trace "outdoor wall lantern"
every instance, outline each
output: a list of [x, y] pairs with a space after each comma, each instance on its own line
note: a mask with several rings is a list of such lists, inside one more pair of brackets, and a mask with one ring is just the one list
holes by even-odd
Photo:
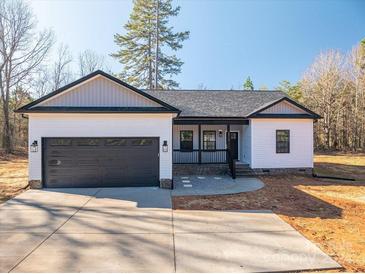
[[168, 152], [168, 145], [166, 140], [163, 141], [162, 150], [164, 152]]
[[38, 143], [36, 140], [34, 141], [33, 142], [30, 146], [30, 151], [33, 152], [37, 152], [38, 150]]
[[223, 136], [223, 131], [221, 130], [218, 131], [218, 136], [221, 137]]

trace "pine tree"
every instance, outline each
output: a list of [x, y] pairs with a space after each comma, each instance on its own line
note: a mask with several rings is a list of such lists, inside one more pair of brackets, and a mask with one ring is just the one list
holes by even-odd
[[251, 81], [250, 77], [247, 77], [247, 78], [243, 85], [243, 89], [246, 90], [254, 90], [254, 86], [252, 80]]
[[365, 70], [365, 38], [361, 40], [358, 49], [359, 47], [360, 63], [361, 64], [359, 64], [362, 70]]
[[121, 49], [112, 55], [123, 65], [123, 70], [120, 76], [126, 81], [131, 84], [141, 88], [156, 89], [168, 89], [178, 87], [178, 83], [170, 77], [181, 72], [181, 67], [184, 63], [174, 54], [167, 54], [182, 48], [182, 42], [189, 38], [189, 31], [181, 32], [173, 32], [173, 28], [168, 25], [170, 17], [178, 16], [181, 7], [172, 8], [171, 0], [134, 0], [134, 6], [128, 22], [124, 27], [127, 31], [126, 35], [117, 34], [114, 36], [115, 42]]
[[297, 84], [292, 85], [289, 80], [284, 80], [280, 82], [278, 87], [276, 89], [284, 92], [289, 95], [288, 96], [297, 101], [302, 101], [302, 99], [303, 95], [299, 85]]

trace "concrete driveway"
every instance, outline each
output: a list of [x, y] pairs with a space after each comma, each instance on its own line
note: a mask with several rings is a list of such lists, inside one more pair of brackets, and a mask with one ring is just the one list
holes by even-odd
[[0, 272], [231, 272], [286, 271], [335, 268], [339, 265], [272, 212], [238, 211], [172, 211], [171, 206], [171, 191], [154, 188], [100, 188], [98, 189], [67, 189], [29, 190], [0, 206]]

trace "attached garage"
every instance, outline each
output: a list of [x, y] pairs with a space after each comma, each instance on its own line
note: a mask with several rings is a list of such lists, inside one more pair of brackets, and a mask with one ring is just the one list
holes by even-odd
[[31, 187], [46, 187], [50, 188], [71, 187], [136, 187], [155, 186], [172, 187], [172, 129], [173, 119], [178, 115], [179, 110], [142, 91], [131, 86], [110, 75], [100, 71], [96, 71], [17, 110], [28, 118], [29, 138], [29, 179]]
[[159, 186], [159, 138], [99, 138], [43, 138], [43, 156], [44, 186], [49, 187], [127, 187], [150, 186]]

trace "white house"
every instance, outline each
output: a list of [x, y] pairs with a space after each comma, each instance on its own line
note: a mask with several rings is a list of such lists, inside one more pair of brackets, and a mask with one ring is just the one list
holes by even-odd
[[313, 166], [313, 121], [321, 117], [288, 97], [281, 91], [205, 91], [198, 90], [143, 91], [129, 85], [116, 78], [101, 71], [96, 71], [17, 110], [29, 118], [29, 178], [31, 185], [39, 187], [86, 187], [109, 186], [170, 186], [174, 173], [185, 169], [193, 172], [193, 167], [217, 167], [229, 169], [232, 176], [291, 169], [305, 171], [311, 170]]

